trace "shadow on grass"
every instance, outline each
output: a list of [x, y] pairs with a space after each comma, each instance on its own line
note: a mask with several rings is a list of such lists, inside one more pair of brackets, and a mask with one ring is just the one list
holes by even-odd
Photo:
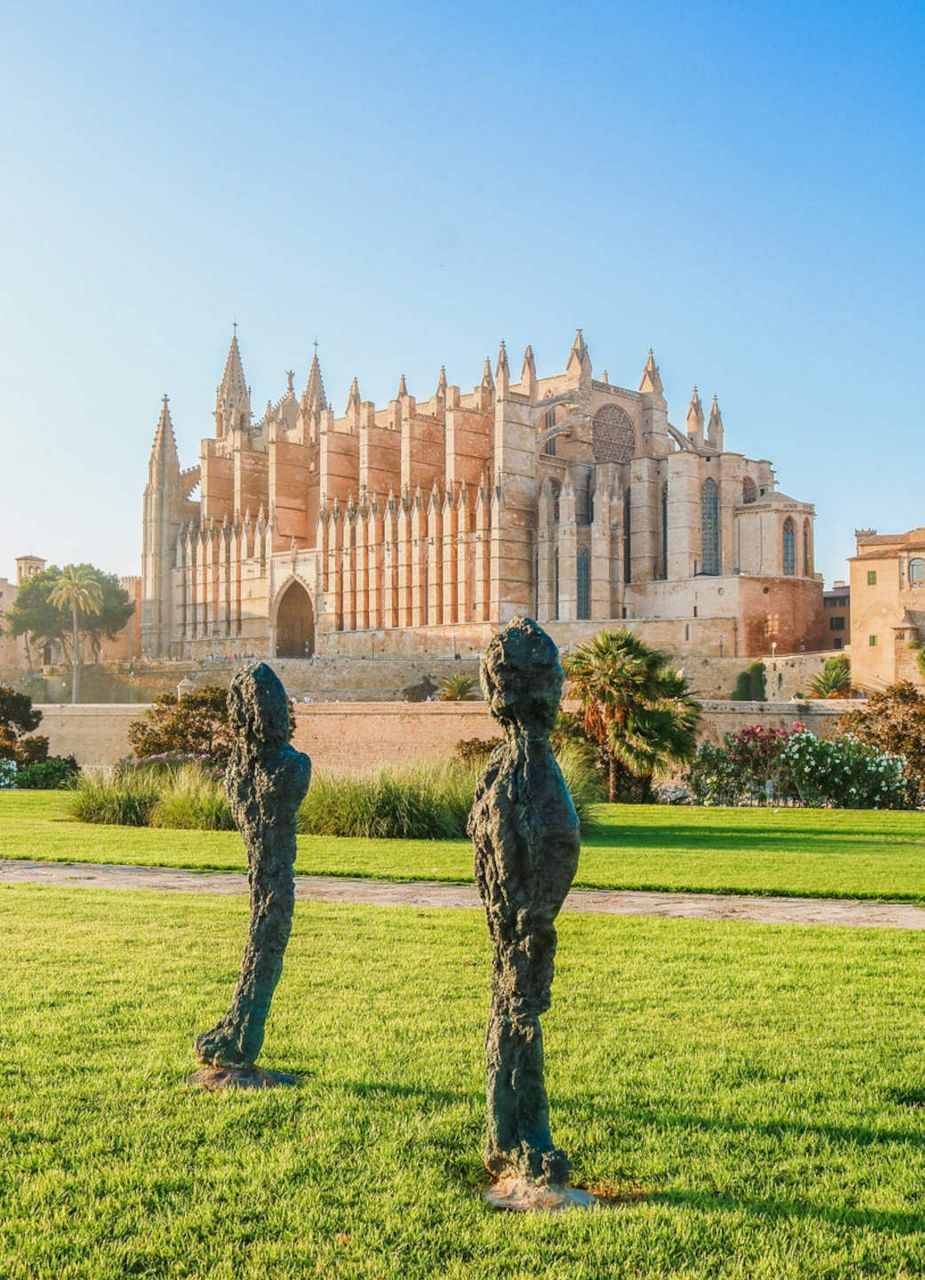
[[862, 1228], [908, 1235], [920, 1235], [924, 1229], [922, 1212], [901, 1212], [856, 1208], [843, 1208], [801, 1201], [775, 1200], [751, 1200], [706, 1192], [667, 1191], [649, 1193], [648, 1203], [677, 1207], [691, 1208], [702, 1212], [719, 1211], [742, 1213], [760, 1216], [773, 1223], [788, 1220], [813, 1220], [852, 1229]]
[[773, 829], [752, 830], [736, 825], [721, 826], [713, 825], [703, 829], [693, 825], [640, 826], [635, 824], [621, 825], [618, 821], [593, 824], [583, 834], [586, 848], [606, 848], [658, 850], [681, 850], [687, 853], [703, 852], [761, 850], [771, 852], [789, 851], [805, 853], [817, 850], [845, 853], [845, 841], [853, 842], [849, 852], [886, 854], [901, 845], [917, 848], [925, 847], [925, 829], [921, 838], [893, 833], [877, 833], [866, 827], [856, 827], [840, 823], [835, 829], [823, 831], [794, 824], [781, 826], [776, 820]]

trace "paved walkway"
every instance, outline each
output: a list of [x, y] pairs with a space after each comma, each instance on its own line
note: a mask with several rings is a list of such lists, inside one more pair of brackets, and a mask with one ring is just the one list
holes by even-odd
[[[595, 914], [660, 916], [678, 918], [727, 919], [778, 924], [831, 925], [925, 930], [925, 908], [907, 904], [866, 901], [621, 890], [575, 890], [569, 895], [563, 910]], [[236, 873], [197, 872], [162, 868], [101, 864], [0, 860], [0, 885], [24, 883], [107, 889], [152, 889], [192, 893], [246, 894], [246, 877]], [[422, 881], [410, 883], [297, 875], [296, 897], [329, 902], [413, 906], [423, 908], [479, 908], [475, 887]]]

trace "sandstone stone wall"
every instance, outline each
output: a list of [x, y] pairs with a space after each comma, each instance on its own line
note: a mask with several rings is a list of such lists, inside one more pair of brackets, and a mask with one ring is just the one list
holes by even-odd
[[[445, 758], [462, 739], [498, 737], [497, 728], [482, 701], [463, 703], [322, 703], [297, 706], [294, 746], [309, 753], [316, 769], [325, 772], [352, 772], [423, 758]], [[39, 731], [48, 735], [53, 754], [74, 754], [81, 765], [111, 765], [128, 753], [127, 727], [146, 710], [142, 705], [41, 706], [43, 721]], [[725, 733], [758, 724], [787, 729], [799, 720], [819, 735], [827, 732], [840, 714], [859, 703], [833, 700], [800, 706], [790, 703], [705, 701], [703, 737], [719, 742]]]

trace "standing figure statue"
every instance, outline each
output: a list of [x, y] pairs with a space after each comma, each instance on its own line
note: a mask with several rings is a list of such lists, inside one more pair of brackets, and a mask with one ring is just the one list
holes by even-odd
[[246, 846], [250, 897], [250, 921], [240, 977], [229, 1010], [216, 1026], [196, 1037], [195, 1048], [203, 1067], [192, 1079], [206, 1087], [265, 1087], [293, 1080], [254, 1066], [262, 1046], [270, 1003], [282, 970], [284, 953], [290, 933], [295, 899], [296, 813], [310, 783], [311, 763], [308, 756], [295, 750], [289, 743], [290, 715], [285, 689], [273, 670], [263, 662], [241, 669], [233, 679], [229, 692], [230, 719], [235, 738], [225, 780], [233, 817]]
[[492, 998], [486, 1040], [487, 1090], [486, 1166], [498, 1181], [485, 1195], [491, 1204], [514, 1209], [556, 1209], [595, 1202], [590, 1194], [565, 1188], [570, 1166], [566, 1154], [554, 1145], [550, 1132], [540, 1017], [549, 1007], [557, 939], [554, 921], [574, 879], [579, 857], [579, 819], [548, 740], [559, 711], [563, 674], [555, 644], [533, 619], [516, 618], [489, 642], [481, 667], [482, 687], [492, 715], [504, 728], [505, 742], [497, 748], [478, 784], [468, 828], [475, 849], [475, 875], [493, 946]]

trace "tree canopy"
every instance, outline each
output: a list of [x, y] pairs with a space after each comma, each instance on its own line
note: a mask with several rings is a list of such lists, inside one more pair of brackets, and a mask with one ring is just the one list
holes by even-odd
[[[7, 628], [12, 636], [25, 635], [28, 644], [40, 647], [57, 641], [69, 655], [72, 647], [72, 612], [68, 603], [53, 603], [53, 594], [63, 572], [56, 566], [50, 566], [20, 585], [15, 601], [6, 615]], [[68, 567], [87, 577], [92, 576], [99, 585], [99, 611], [76, 609], [79, 634], [86, 636], [94, 655], [98, 655], [104, 638], [113, 639], [133, 615], [134, 603], [122, 587], [117, 576], [85, 563]]]
[[842, 716], [837, 725], [837, 733], [851, 733], [868, 745], [904, 757], [911, 790], [920, 800], [925, 794], [925, 696], [909, 681], [892, 685], [884, 691], [872, 694], [865, 705]]
[[222, 763], [227, 762], [233, 740], [229, 719], [227, 690], [216, 686], [204, 686], [184, 694], [180, 699], [174, 693], [166, 693], [157, 697], [153, 706], [146, 711], [143, 718], [129, 725], [128, 737], [135, 756], [139, 759], [159, 755], [190, 755], [205, 756]]

